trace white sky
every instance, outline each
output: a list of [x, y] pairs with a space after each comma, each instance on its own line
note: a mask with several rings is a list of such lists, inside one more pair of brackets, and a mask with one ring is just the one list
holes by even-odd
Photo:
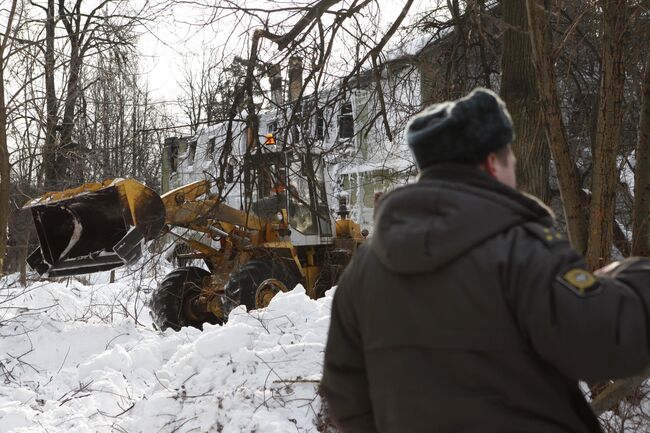
[[[247, 43], [249, 36], [245, 28], [237, 32], [233, 16], [220, 19], [217, 25], [200, 26], [212, 11], [211, 8], [200, 8], [194, 5], [180, 5], [160, 17], [159, 21], [141, 36], [139, 47], [141, 54], [141, 69], [149, 84], [149, 88], [155, 99], [168, 102], [167, 106], [170, 110], [180, 96], [181, 90], [178, 83], [182, 81], [183, 69], [190, 65], [198, 66], [205, 51], [215, 50], [225, 45], [225, 49], [239, 53]], [[401, 11], [404, 1], [380, 0], [382, 20], [389, 24]], [[417, 0], [409, 16], [411, 17], [431, 9], [440, 0]], [[249, 1], [246, 4], [256, 3], [260, 7], [273, 9], [273, 3], [280, 7], [282, 2], [273, 2], [266, 0]], [[270, 19], [277, 20], [277, 15], [272, 15]], [[227, 35], [232, 35], [231, 39], [226, 41]]]
[[186, 24], [195, 16], [191, 7], [178, 7], [179, 12], [174, 16], [166, 16], [140, 36], [139, 49], [141, 54], [140, 67], [148, 82], [150, 91], [156, 99], [173, 103], [177, 100], [179, 91], [178, 82], [182, 80], [182, 74], [180, 69], [186, 62], [186, 54], [198, 55], [207, 45], [205, 41], [214, 37], [214, 31], [209, 27], [201, 28], [197, 26]]

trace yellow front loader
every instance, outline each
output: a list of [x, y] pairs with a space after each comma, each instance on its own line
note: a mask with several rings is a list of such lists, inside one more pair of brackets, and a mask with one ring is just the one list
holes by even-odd
[[[160, 196], [149, 188], [131, 179], [127, 179], [85, 184], [78, 188], [46, 194], [24, 206], [31, 209], [41, 246], [28, 257], [28, 264], [42, 276], [54, 277], [102, 271], [133, 263], [141, 256], [143, 243], [163, 234], [170, 236], [188, 250], [180, 256], [184, 259], [202, 260], [206, 267], [182, 266], [167, 275], [152, 294], [150, 302], [151, 312], [155, 324], [159, 329], [172, 328], [177, 330], [184, 326], [201, 327], [203, 323], [223, 323], [236, 305], [244, 305], [249, 309], [265, 307], [276, 293], [293, 289], [300, 282], [310, 297], [317, 298], [333, 285], [357, 248], [367, 235], [355, 222], [349, 219], [345, 201], [341, 202], [336, 220], [330, 217], [327, 205], [318, 194], [302, 198], [285, 177], [280, 176], [265, 187], [266, 194], [258, 191], [250, 210], [235, 209], [211, 194], [209, 181], [201, 181], [188, 184]], [[315, 191], [314, 185], [310, 185], [309, 191]]]

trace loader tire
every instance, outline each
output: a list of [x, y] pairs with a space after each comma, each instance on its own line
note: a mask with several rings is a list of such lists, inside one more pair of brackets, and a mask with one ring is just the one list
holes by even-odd
[[230, 274], [230, 278], [225, 287], [226, 298], [224, 303], [228, 313], [237, 305], [245, 305], [248, 311], [256, 308], [256, 292], [259, 285], [266, 280], [271, 278], [279, 280], [288, 290], [292, 290], [299, 282], [298, 278], [293, 271], [280, 261], [264, 260], [251, 260]]
[[219, 323], [218, 318], [212, 314], [204, 313], [196, 317], [190, 317], [183, 307], [185, 303], [190, 301], [201, 292], [202, 280], [211, 273], [201, 268], [188, 266], [176, 269], [168, 274], [154, 291], [149, 302], [151, 316], [155, 327], [160, 330], [170, 328], [177, 331], [186, 325], [201, 329], [204, 323]]

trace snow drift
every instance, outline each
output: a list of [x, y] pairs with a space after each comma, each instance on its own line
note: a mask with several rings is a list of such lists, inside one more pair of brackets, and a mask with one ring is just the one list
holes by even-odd
[[317, 301], [309, 299], [301, 286], [275, 297], [267, 309], [247, 313], [243, 307], [235, 308], [225, 326], [206, 325], [203, 332], [190, 328], [162, 333], [153, 330], [146, 306], [147, 293], [155, 286], [156, 277], [140, 277], [146, 272], [124, 270], [119, 272], [115, 283], [108, 283], [108, 273], [96, 274], [83, 283], [72, 278], [57, 282], [35, 282], [26, 288], [19, 287], [11, 276], [0, 281], [0, 432], [144, 432], [242, 432], [317, 432], [322, 405], [316, 391], [321, 374], [323, 353], [329, 321], [332, 291]]

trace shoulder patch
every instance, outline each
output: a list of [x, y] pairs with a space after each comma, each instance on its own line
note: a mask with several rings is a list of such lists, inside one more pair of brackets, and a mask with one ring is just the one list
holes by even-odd
[[593, 274], [582, 268], [572, 268], [557, 277], [558, 281], [565, 287], [572, 291], [579, 296], [585, 296], [593, 294], [597, 291], [600, 286], [599, 281]]
[[528, 232], [536, 237], [542, 241], [545, 245], [550, 247], [555, 244], [569, 242], [564, 235], [551, 227], [547, 227], [539, 223], [533, 222], [529, 222], [522, 225]]

